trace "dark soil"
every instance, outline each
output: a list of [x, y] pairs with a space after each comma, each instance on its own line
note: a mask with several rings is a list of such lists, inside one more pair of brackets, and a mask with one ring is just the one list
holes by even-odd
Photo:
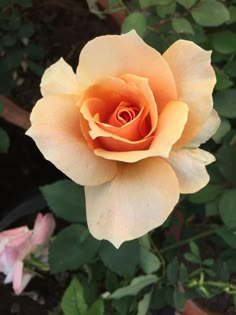
[[[96, 16], [90, 13], [85, 0], [35, 0], [33, 8], [22, 11], [22, 18], [33, 23], [35, 28], [35, 33], [32, 40], [45, 49], [45, 54], [43, 58], [38, 64], [44, 69], [62, 57], [76, 69], [80, 50], [91, 39], [100, 35], [119, 33], [117, 25], [112, 19], [101, 20]], [[46, 161], [36, 147], [33, 141], [25, 135], [23, 130], [0, 120], [0, 124], [9, 134], [11, 141], [9, 153], [5, 155], [0, 154], [0, 171], [1, 175], [0, 188], [1, 194], [0, 227], [3, 219], [14, 210], [22, 209], [23, 213], [38, 212], [44, 205], [38, 193], [38, 186], [54, 181], [65, 176], [50, 163]], [[34, 278], [21, 296], [15, 296], [10, 286], [6, 286], [2, 283], [4, 278], [0, 278], [0, 315], [47, 315], [49, 310], [53, 310], [60, 301], [64, 288], [60, 288], [61, 282], [52, 277], [47, 275], [47, 279], [38, 277]], [[13, 90], [12, 97], [15, 102], [30, 111], [37, 100], [41, 97], [39, 87], [40, 77], [28, 71], [20, 74], [24, 80], [22, 85]], [[30, 215], [21, 220], [15, 221], [14, 225], [33, 224], [34, 215]], [[23, 215], [15, 210], [16, 218]], [[8, 223], [15, 220], [10, 219]]]

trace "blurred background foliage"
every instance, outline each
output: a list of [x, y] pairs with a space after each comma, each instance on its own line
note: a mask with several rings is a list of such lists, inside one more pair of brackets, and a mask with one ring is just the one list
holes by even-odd
[[[175, 41], [181, 38], [193, 41], [205, 49], [212, 50], [212, 63], [217, 76], [217, 82], [214, 92], [214, 106], [221, 117], [221, 124], [217, 132], [209, 142], [203, 145], [206, 150], [215, 154], [217, 161], [208, 167], [211, 179], [209, 184], [196, 194], [182, 196], [175, 210], [163, 225], [140, 239], [125, 243], [117, 251], [109, 242], [96, 240], [89, 234], [86, 224], [85, 205], [83, 188], [65, 179], [39, 188], [51, 211], [63, 222], [63, 227], [53, 240], [49, 258], [50, 272], [54, 274], [71, 271], [74, 275], [63, 297], [61, 305], [50, 314], [81, 315], [127, 315], [151, 315], [167, 306], [182, 310], [187, 299], [196, 299], [200, 304], [223, 314], [235, 314], [236, 300], [236, 122], [236, 1], [200, 0], [109, 0], [107, 9], [102, 10], [95, 0], [89, 0], [88, 4], [91, 11], [103, 19], [108, 15], [115, 13], [126, 14], [121, 29], [122, 33], [134, 29], [150, 45], [162, 53]], [[42, 58], [45, 50], [31, 39], [35, 31], [34, 24], [22, 18], [22, 8], [34, 5], [30, 0], [0, 0], [0, 93], [10, 95], [14, 85], [20, 84], [20, 72], [31, 71], [41, 76], [43, 69], [38, 61]], [[0, 151], [5, 153], [9, 144], [4, 135], [4, 130], [0, 130]]]

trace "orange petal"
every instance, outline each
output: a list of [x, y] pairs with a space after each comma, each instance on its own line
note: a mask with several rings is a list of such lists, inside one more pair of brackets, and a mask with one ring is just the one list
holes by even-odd
[[131, 240], [139, 237], [162, 224], [170, 214], [177, 202], [179, 197], [178, 183], [175, 175], [171, 167], [162, 158], [149, 158], [136, 163], [130, 164], [123, 163], [119, 164], [118, 173], [112, 181], [96, 187], [85, 187], [87, 219], [90, 231], [95, 238], [109, 240], [117, 248], [125, 241]]
[[220, 124], [220, 119], [216, 111], [213, 109], [209, 117], [200, 130], [196, 136], [188, 143], [187, 143], [186, 147], [193, 148], [199, 147], [201, 144], [206, 142], [207, 141], [214, 135]]
[[176, 144], [176, 148], [179, 148], [189, 142], [199, 131], [211, 113], [213, 104], [212, 97], [212, 93], [216, 80], [214, 71], [210, 63], [211, 59], [210, 58], [211, 52], [204, 50], [192, 42], [184, 40], [179, 40], [172, 45], [163, 55], [163, 56], [169, 65], [175, 79], [176, 85], [177, 86], [178, 100], [185, 102], [189, 107], [189, 118], [181, 138]]
[[76, 104], [76, 98], [68, 95], [55, 95], [39, 100], [35, 106], [31, 115], [32, 127], [28, 130], [26, 134], [32, 137], [39, 149], [43, 154], [45, 158], [52, 162], [56, 167], [77, 183], [83, 185], [99, 185], [112, 179], [116, 173], [117, 167], [116, 162], [106, 160], [96, 156], [88, 146], [84, 138], [81, 133], [80, 126], [80, 111]]
[[65, 62], [63, 58], [60, 58], [59, 60], [48, 68], [47, 68], [42, 77], [40, 86], [41, 88], [41, 93], [44, 97], [47, 96], [55, 94], [79, 94], [79, 87], [76, 76], [71, 66]]
[[171, 165], [176, 174], [179, 182], [180, 192], [183, 193], [192, 193], [196, 192], [206, 186], [209, 181], [209, 176], [205, 167], [207, 165], [215, 161], [214, 156], [207, 152], [200, 149], [181, 149], [177, 151], [171, 151], [169, 158], [167, 160]]
[[156, 135], [155, 136], [149, 148], [145, 150], [139, 148], [134, 152], [113, 152], [99, 148], [96, 148], [94, 151], [96, 155], [109, 159], [114, 160], [126, 162], [135, 162], [148, 157], [155, 157], [159, 156], [164, 157], [168, 157], [173, 145], [180, 137], [184, 129], [187, 120], [188, 114], [188, 107], [185, 103], [177, 101], [172, 102], [168, 103], [161, 113], [159, 117]]
[[168, 65], [162, 56], [157, 51], [146, 44], [137, 34], [134, 30], [126, 34], [120, 35], [110, 35], [98, 37], [87, 43], [81, 52], [79, 60], [79, 64], [77, 70], [77, 76], [81, 89], [85, 89], [106, 76], [118, 77], [128, 73], [148, 78], [150, 86], [154, 94], [159, 109], [162, 109], [169, 101], [177, 99], [177, 95], [175, 83], [173, 76]]

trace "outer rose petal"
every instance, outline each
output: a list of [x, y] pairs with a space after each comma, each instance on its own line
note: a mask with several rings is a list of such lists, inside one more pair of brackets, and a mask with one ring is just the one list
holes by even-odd
[[183, 193], [192, 193], [196, 192], [201, 189], [207, 184], [209, 180], [209, 176], [205, 167], [207, 165], [215, 161], [215, 157], [209, 153], [203, 150], [199, 149], [181, 149], [177, 151], [171, 151], [169, 158], [167, 160], [171, 165], [176, 174], [179, 182], [180, 192]]
[[24, 268], [23, 262], [21, 261], [17, 261], [14, 267], [13, 274], [13, 286], [14, 292], [18, 295], [22, 292], [29, 282], [32, 277], [32, 275], [28, 273], [24, 273], [23, 266]]
[[28, 130], [26, 134], [32, 137], [40, 150], [44, 155], [44, 157], [50, 161], [59, 169], [74, 181], [79, 184], [84, 185], [98, 185], [103, 183], [112, 179], [116, 173], [116, 162], [112, 161], [108, 161], [95, 155], [88, 146], [81, 133], [80, 126], [80, 111], [76, 104], [76, 99], [68, 95], [54, 95], [42, 99], [38, 101], [33, 110], [31, 116], [32, 127]]
[[162, 224], [170, 214], [178, 200], [179, 194], [178, 181], [171, 167], [162, 158], [149, 158], [133, 164], [119, 164], [118, 174], [111, 182], [95, 187], [85, 187], [87, 216], [88, 224], [91, 233], [98, 239], [106, 239], [113, 243], [117, 248], [125, 241], [134, 239], [143, 235], [152, 229]]
[[49, 243], [49, 239], [53, 233], [53, 232], [55, 228], [55, 221], [52, 215], [50, 214], [43, 215], [40, 213], [39, 212], [35, 221], [33, 233], [33, 243], [36, 245], [46, 245]]
[[213, 109], [209, 117], [202, 127], [198, 134], [185, 146], [190, 147], [195, 147], [195, 148], [200, 146], [201, 144], [206, 142], [207, 141], [214, 135], [218, 128], [220, 124], [220, 119], [216, 111]]
[[185, 103], [177, 101], [173, 101], [168, 103], [162, 111], [159, 117], [156, 135], [149, 149], [145, 150], [141, 150], [126, 152], [118, 152], [110, 151], [98, 148], [94, 150], [95, 154], [104, 158], [109, 159], [126, 162], [132, 163], [148, 157], [155, 157], [159, 156], [167, 158], [173, 145], [180, 137], [184, 129], [187, 120], [188, 114], [188, 107]]
[[71, 66], [65, 62], [63, 58], [60, 58], [59, 60], [48, 68], [47, 68], [42, 77], [40, 86], [41, 88], [41, 93], [44, 97], [47, 96], [55, 94], [78, 94], [79, 92], [79, 87], [76, 76]]
[[214, 71], [210, 64], [210, 58], [211, 52], [202, 49], [191, 41], [179, 40], [172, 45], [163, 55], [163, 56], [169, 65], [174, 76], [177, 88], [178, 99], [189, 105], [189, 118], [182, 136], [180, 140], [177, 142], [176, 147], [181, 147], [187, 143], [198, 133], [202, 126], [208, 118], [212, 110], [213, 103], [212, 98], [212, 93], [216, 80]]
[[158, 105], [158, 109], [163, 108], [165, 104], [172, 100], [177, 99], [177, 95], [175, 83], [173, 76], [168, 65], [162, 56], [157, 51], [146, 44], [137, 34], [134, 30], [126, 34], [121, 35], [110, 35], [98, 37], [88, 42], [81, 52], [77, 72], [78, 81], [81, 88], [86, 88], [106, 76], [112, 76], [117, 77], [129, 73], [148, 78], [150, 86], [153, 92]]

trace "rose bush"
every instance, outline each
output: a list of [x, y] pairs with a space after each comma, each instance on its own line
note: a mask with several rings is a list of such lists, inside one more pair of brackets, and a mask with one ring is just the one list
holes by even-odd
[[47, 261], [49, 245], [49, 240], [55, 228], [55, 222], [52, 216], [49, 214], [43, 215], [39, 213], [36, 219], [33, 230], [29, 230], [27, 226], [17, 228], [4, 231], [0, 233], [0, 271], [6, 275], [4, 282], [7, 283], [13, 282], [13, 288], [16, 294], [20, 294], [24, 289], [32, 277], [33, 273], [24, 268], [24, 260], [28, 258], [32, 254], [42, 261]]
[[178, 201], [180, 193], [193, 193], [205, 186], [209, 180], [205, 166], [215, 160], [210, 153], [199, 149], [200, 144], [208, 140], [215, 132], [219, 124], [218, 114], [213, 110], [212, 93], [216, 80], [214, 71], [210, 63], [210, 52], [204, 50], [190, 41], [180, 40], [176, 42], [162, 55], [142, 41], [135, 31], [120, 36], [102, 36], [91, 41], [82, 49], [76, 74], [62, 58], [48, 69], [43, 75], [41, 85], [42, 99], [37, 102], [31, 114], [31, 127], [27, 132], [34, 140], [45, 157], [75, 182], [85, 186], [86, 206], [88, 227], [95, 238], [108, 240], [118, 247], [121, 243], [141, 236], [164, 222]]

